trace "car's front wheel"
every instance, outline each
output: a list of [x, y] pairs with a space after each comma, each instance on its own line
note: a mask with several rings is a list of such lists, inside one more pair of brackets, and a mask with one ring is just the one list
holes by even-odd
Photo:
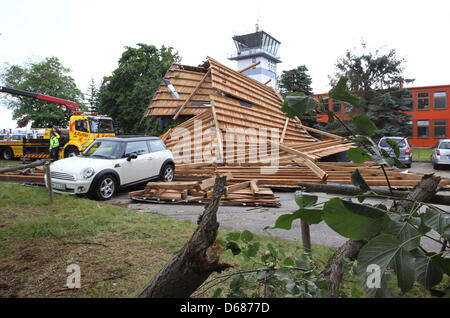
[[96, 199], [101, 200], [107, 200], [111, 199], [114, 195], [117, 189], [118, 185], [116, 179], [111, 175], [107, 175], [103, 176], [98, 180], [94, 189], [94, 194]]
[[173, 181], [174, 177], [174, 166], [170, 164], [166, 164], [168, 165], [165, 165], [161, 173], [161, 179], [166, 182], [170, 182]]

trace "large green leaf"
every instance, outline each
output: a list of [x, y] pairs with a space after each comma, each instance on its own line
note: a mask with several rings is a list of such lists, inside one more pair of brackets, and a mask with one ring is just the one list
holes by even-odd
[[347, 85], [348, 78], [344, 76], [342, 76], [339, 80], [335, 87], [330, 90], [328, 94], [330, 98], [344, 102], [346, 102], [356, 106], [360, 104], [361, 100], [357, 97], [349, 93], [347, 89]]
[[401, 289], [402, 293], [408, 292], [413, 286], [415, 279], [415, 259], [413, 255], [405, 248], [401, 248], [395, 256], [393, 264], [395, 272], [397, 276], [398, 287]]
[[310, 96], [302, 95], [304, 96], [287, 96], [285, 101], [283, 104], [282, 111], [289, 115], [288, 117], [301, 116], [309, 113], [312, 111], [316, 111], [318, 107], [318, 102], [314, 97]]
[[297, 204], [300, 208], [303, 208], [312, 206], [317, 202], [318, 198], [316, 195], [314, 195], [301, 191], [296, 191], [294, 195], [294, 198]]
[[366, 116], [362, 114], [359, 114], [353, 117], [353, 121], [356, 125], [370, 136], [372, 136], [374, 135], [377, 128], [373, 122]]
[[285, 214], [278, 217], [274, 225], [271, 229], [279, 228], [281, 229], [290, 230], [292, 226], [292, 222], [297, 219], [301, 219], [309, 225], [321, 223], [323, 216], [323, 211], [316, 209], [300, 209], [290, 214]]
[[347, 154], [350, 159], [352, 162], [360, 164], [361, 163], [363, 163], [371, 159], [370, 155], [363, 149], [359, 147], [355, 147], [357, 148], [352, 148], [347, 151]]
[[371, 190], [369, 186], [364, 179], [360, 173], [358, 169], [356, 169], [351, 175], [351, 180], [353, 185], [357, 187], [358, 187], [365, 192], [369, 191]]
[[323, 212], [322, 210], [314, 209], [300, 209], [293, 213], [303, 221], [309, 225], [316, 224], [320, 223], [323, 219]]
[[386, 138], [386, 141], [390, 146], [393, 150], [396, 158], [398, 158], [400, 155], [400, 151], [399, 147], [398, 142], [397, 142], [394, 140], [388, 138], [387, 140]]
[[[378, 288], [367, 285], [371, 273], [367, 270], [373, 266], [379, 266], [379, 275], [383, 275], [386, 271], [390, 263], [393, 263], [397, 273], [400, 273], [400, 279], [402, 283], [401, 287], [407, 289], [411, 284], [411, 263], [414, 258], [412, 254], [404, 249], [401, 241], [393, 235], [387, 234], [381, 234], [368, 242], [360, 251], [357, 258], [357, 266], [356, 271], [362, 287], [369, 297], [373, 297], [377, 296]], [[414, 281], [414, 274], [412, 275], [412, 281]]]
[[333, 198], [325, 203], [323, 211], [324, 213], [323, 218], [327, 225], [341, 235], [352, 240], [356, 240], [367, 239], [380, 231], [384, 214], [383, 210], [359, 204], [349, 202], [345, 202], [338, 198]]
[[429, 290], [433, 287], [441, 282], [443, 275], [442, 269], [439, 263], [435, 262], [433, 259], [435, 254], [431, 253], [426, 255], [422, 253], [422, 256], [416, 256], [415, 265], [416, 276], [416, 280], [427, 289]]
[[410, 251], [416, 248], [420, 243], [420, 237], [421, 233], [417, 229], [421, 223], [420, 218], [414, 217], [409, 217], [406, 215], [402, 215], [391, 213], [384, 219], [382, 232], [387, 234], [391, 234], [396, 236], [399, 240], [403, 242], [408, 241], [405, 246], [406, 250]]
[[439, 264], [442, 270], [445, 274], [450, 275], [450, 258], [444, 258], [439, 255], [433, 256], [433, 259], [432, 259], [435, 263]]
[[441, 211], [433, 207], [431, 207], [426, 209], [426, 212], [422, 215], [422, 219], [425, 225], [430, 227], [447, 239], [450, 239], [450, 214]]

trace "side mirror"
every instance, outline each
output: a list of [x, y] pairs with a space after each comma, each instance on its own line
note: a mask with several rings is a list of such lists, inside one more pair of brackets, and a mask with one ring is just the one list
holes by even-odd
[[131, 159], [136, 159], [137, 157], [138, 156], [134, 153], [131, 153], [127, 155], [127, 161], [131, 161]]

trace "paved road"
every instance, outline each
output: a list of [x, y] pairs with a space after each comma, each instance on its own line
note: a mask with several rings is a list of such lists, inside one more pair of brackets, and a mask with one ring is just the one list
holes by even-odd
[[[294, 192], [278, 192], [274, 194], [279, 197], [281, 202], [281, 207], [277, 208], [262, 208], [256, 209], [248, 207], [238, 207], [220, 206], [218, 212], [218, 220], [222, 228], [241, 231], [245, 229], [258, 234], [277, 237], [290, 240], [301, 241], [300, 222], [299, 220], [294, 221], [292, 229], [288, 231], [279, 229], [273, 230], [263, 230], [267, 226], [273, 226], [276, 220], [280, 215], [292, 212], [298, 209], [293, 197], [294, 197]], [[155, 213], [178, 219], [187, 219], [195, 222], [203, 210], [203, 206], [194, 205], [137, 203], [128, 199], [127, 192], [124, 192], [109, 202], [113, 204], [118, 204], [142, 211]], [[331, 229], [323, 222], [310, 226], [311, 240], [313, 244], [331, 247], [337, 247], [343, 244], [346, 240]], [[410, 172], [431, 173], [434, 171], [429, 163], [414, 163]], [[440, 247], [430, 240], [427, 240], [423, 242], [428, 250], [438, 250]], [[334, 196], [321, 193], [316, 193], [319, 197], [320, 203]], [[450, 178], [450, 170], [437, 171], [436, 174]], [[442, 208], [449, 209], [449, 207], [440, 207]]]

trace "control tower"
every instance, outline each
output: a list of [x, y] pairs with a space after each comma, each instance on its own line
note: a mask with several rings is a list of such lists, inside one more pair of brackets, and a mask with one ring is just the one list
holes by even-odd
[[281, 62], [277, 54], [280, 44], [281, 43], [267, 33], [261, 30], [261, 32], [258, 27], [255, 33], [232, 36], [237, 50], [238, 51], [229, 58], [230, 60], [234, 60], [238, 62], [237, 71], [241, 70], [246, 68], [255, 63], [260, 62], [258, 65], [243, 72], [246, 75], [262, 83], [275, 88], [277, 87], [276, 65]]

